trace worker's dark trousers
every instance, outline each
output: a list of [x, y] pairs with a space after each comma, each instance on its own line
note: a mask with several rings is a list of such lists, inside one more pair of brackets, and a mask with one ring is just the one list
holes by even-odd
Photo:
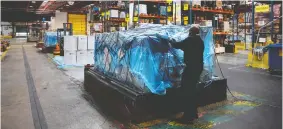
[[200, 75], [202, 71], [202, 69], [200, 68], [194, 69], [191, 67], [186, 67], [182, 75], [182, 79], [181, 86], [180, 91], [181, 89], [180, 99], [182, 103], [181, 105], [185, 108], [183, 108], [184, 114], [184, 119], [188, 119], [197, 118], [197, 104], [196, 99], [197, 101], [196, 90], [196, 86], [199, 80]]

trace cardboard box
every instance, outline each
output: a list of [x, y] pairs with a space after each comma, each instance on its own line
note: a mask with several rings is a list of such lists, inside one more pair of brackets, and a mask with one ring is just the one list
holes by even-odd
[[110, 17], [114, 18], [118, 18], [119, 16], [119, 11], [117, 10], [112, 10], [114, 9], [110, 10]]
[[205, 23], [206, 26], [212, 27], [212, 20], [206, 20]]
[[65, 50], [64, 53], [64, 64], [67, 65], [75, 65], [77, 61], [76, 60], [76, 51], [71, 51]]
[[78, 36], [78, 44], [77, 42], [78, 46], [77, 50], [87, 50], [87, 36]]
[[119, 31], [124, 31], [125, 29], [125, 27], [119, 27]]
[[88, 36], [87, 39], [87, 49], [90, 50], [94, 50], [95, 48], [95, 35], [91, 35], [93, 36]]
[[77, 49], [77, 37], [75, 36], [64, 36], [64, 50], [72, 51], [76, 51]]
[[94, 64], [94, 50], [88, 50], [87, 53], [87, 64]]
[[87, 63], [87, 51], [85, 50], [79, 50], [81, 51], [77, 51], [77, 62], [76, 63], [80, 65], [86, 65]]
[[147, 14], [147, 5], [143, 4], [138, 4], [140, 5], [135, 5], [135, 14], [133, 15], [137, 15], [137, 13], [140, 14]]
[[225, 47], [220, 47], [219, 52], [221, 53], [225, 53]]
[[195, 5], [201, 5], [201, 0], [193, 0], [192, 3], [193, 7]]
[[225, 32], [229, 32], [230, 28], [230, 25], [228, 21], [224, 21], [224, 30]]

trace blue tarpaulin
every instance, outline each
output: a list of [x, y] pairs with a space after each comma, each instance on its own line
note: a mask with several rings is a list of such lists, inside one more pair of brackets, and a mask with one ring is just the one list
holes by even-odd
[[[163, 42], [167, 42], [172, 39], [176, 41], [181, 41], [188, 37], [190, 26], [183, 26], [169, 25], [163, 26], [150, 24], [148, 25], [143, 25], [142, 27], [130, 30], [117, 32], [96, 34], [95, 49], [95, 59], [94, 63], [96, 71], [102, 73], [106, 76], [123, 82], [126, 86], [138, 88], [143, 91], [161, 95], [166, 94], [166, 89], [169, 88], [180, 87], [181, 75], [185, 66], [183, 62], [183, 51], [178, 49], [170, 48]], [[200, 81], [204, 82], [211, 81], [213, 73], [214, 62], [213, 31], [211, 27], [201, 27], [200, 35], [204, 42], [205, 47], [204, 54], [204, 70], [201, 76]]]
[[64, 56], [54, 56], [56, 57], [52, 58], [53, 62], [55, 62], [57, 66], [57, 68], [62, 68], [77, 67], [84, 67], [84, 65], [78, 64], [68, 65], [64, 63]]
[[44, 43], [45, 47], [55, 47], [57, 43], [57, 32], [45, 32], [44, 35]]

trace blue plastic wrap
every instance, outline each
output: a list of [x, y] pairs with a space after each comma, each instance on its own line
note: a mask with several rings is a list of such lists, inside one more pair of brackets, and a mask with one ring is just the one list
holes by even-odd
[[166, 6], [160, 6], [160, 15], [166, 16], [167, 13]]
[[45, 47], [55, 47], [57, 43], [57, 32], [45, 32], [44, 37], [44, 43]]
[[[190, 26], [183, 27], [185, 26], [168, 25], [164, 26], [156, 25], [144, 25], [143, 27], [131, 30], [119, 32], [96, 34], [95, 57], [95, 70], [104, 74], [104, 75], [124, 83], [126, 86], [137, 89], [143, 92], [149, 92], [161, 95], [166, 94], [166, 88], [180, 87], [181, 75], [185, 66], [183, 62], [183, 51], [178, 49], [170, 48], [164, 42], [171, 40], [181, 41], [188, 37]], [[210, 27], [201, 27], [200, 35], [204, 42], [205, 47], [204, 54], [204, 71], [200, 80], [204, 82], [212, 80], [214, 61], [213, 39], [212, 28]]]

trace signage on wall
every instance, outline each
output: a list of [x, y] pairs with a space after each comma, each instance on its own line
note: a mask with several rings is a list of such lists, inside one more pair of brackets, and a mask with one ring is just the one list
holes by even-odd
[[269, 5], [262, 5], [258, 6], [255, 6], [255, 12], [260, 12], [264, 13], [265, 12], [269, 12], [270, 10], [270, 9]]
[[188, 4], [184, 4], [184, 6], [183, 10], [188, 10]]
[[171, 10], [171, 6], [168, 6], [167, 8], [167, 12], [171, 12], [172, 8]]

